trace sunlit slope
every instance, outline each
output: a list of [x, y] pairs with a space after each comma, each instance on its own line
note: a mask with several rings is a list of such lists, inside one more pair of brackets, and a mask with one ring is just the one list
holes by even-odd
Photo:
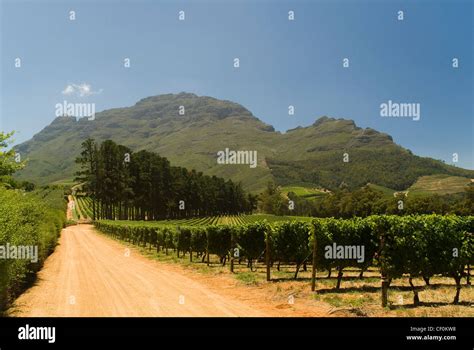
[[[28, 141], [16, 147], [23, 159], [28, 158], [28, 166], [17, 176], [41, 183], [47, 183], [72, 179], [77, 168], [75, 158], [79, 155], [81, 142], [89, 136], [99, 141], [111, 139], [136, 151], [143, 149], [154, 151], [168, 158], [173, 164], [242, 182], [248, 191], [258, 191], [263, 189], [268, 181], [275, 181], [279, 184], [334, 189], [344, 183], [352, 189], [371, 183], [398, 190], [404, 190], [413, 184], [420, 176], [442, 174], [473, 178], [474, 172], [450, 166], [436, 160], [415, 156], [409, 151], [394, 143], [390, 136], [369, 128], [365, 129], [357, 127], [353, 121], [323, 117], [308, 127], [301, 127], [282, 133], [274, 131], [273, 127], [259, 120], [249, 111], [237, 103], [185, 93], [155, 96], [143, 99], [131, 107], [111, 109], [98, 113], [93, 121], [68, 117], [59, 117]], [[217, 165], [217, 152], [227, 149], [257, 151], [258, 166], [252, 169], [248, 164], [232, 165]], [[180, 105], [185, 107], [184, 115], [179, 114]], [[342, 162], [345, 152], [348, 156], [348, 162]]]

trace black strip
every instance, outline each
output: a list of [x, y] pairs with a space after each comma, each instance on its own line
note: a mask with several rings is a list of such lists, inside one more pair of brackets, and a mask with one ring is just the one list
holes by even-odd
[[[35, 347], [60, 348], [69, 345], [89, 346], [101, 342], [124, 346], [129, 343], [145, 345], [165, 337], [175, 337], [180, 342], [196, 337], [209, 336], [214, 337], [225, 336], [234, 337], [238, 348], [249, 345], [244, 343], [238, 345], [237, 338], [244, 336], [272, 337], [274, 340], [284, 336], [313, 338], [315, 348], [322, 346], [323, 342], [328, 345], [333, 344], [336, 349], [340, 345], [351, 346], [360, 345], [365, 347], [383, 348], [393, 345], [401, 345], [405, 348], [447, 348], [458, 349], [465, 348], [472, 349], [474, 345], [474, 320], [470, 318], [0, 318], [0, 350]], [[46, 340], [18, 340], [18, 329], [27, 325], [41, 327], [56, 327], [56, 342], [50, 345]], [[406, 336], [427, 335], [456, 336], [456, 340], [407, 340]], [[455, 331], [442, 330], [436, 327], [456, 327]], [[427, 329], [423, 333], [413, 330], [412, 327]], [[294, 347], [304, 347], [303, 343], [295, 342]], [[428, 327], [434, 327], [430, 332]]]

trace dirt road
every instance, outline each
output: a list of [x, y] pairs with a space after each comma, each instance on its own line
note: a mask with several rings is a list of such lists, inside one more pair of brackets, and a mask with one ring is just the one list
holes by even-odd
[[274, 292], [278, 287], [270, 285], [250, 286], [243, 285], [230, 275], [200, 273], [190, 268], [186, 269], [178, 264], [157, 261], [144, 256], [138, 251], [108, 237], [96, 231], [91, 224], [70, 226], [62, 231], [59, 243], [54, 252], [46, 261], [38, 276], [36, 284], [18, 298], [8, 312], [9, 316], [32, 317], [106, 317], [139, 316], [143, 317], [176, 316], [248, 316], [328, 316], [329, 310], [326, 304], [305, 299], [289, 305], [286, 295]]
[[66, 216], [67, 220], [73, 220], [73, 213], [72, 213], [75, 203], [72, 195], [68, 195], [68, 203], [67, 207]]
[[160, 269], [160, 263], [131, 252], [124, 246], [94, 231], [92, 225], [78, 225], [69, 227], [63, 231], [59, 245], [38, 275], [38, 283], [18, 298], [10, 312], [14, 316], [158, 316], [265, 316], [265, 312], [260, 312], [241, 302], [220, 296], [202, 284], [177, 272]]

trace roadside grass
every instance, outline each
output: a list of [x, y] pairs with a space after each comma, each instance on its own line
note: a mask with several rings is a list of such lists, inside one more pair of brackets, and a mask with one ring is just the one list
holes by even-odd
[[240, 273], [237, 273], [235, 276], [236, 279], [241, 282], [247, 285], [254, 285], [258, 284], [257, 278], [256, 274], [255, 274], [251, 272], [244, 272]]

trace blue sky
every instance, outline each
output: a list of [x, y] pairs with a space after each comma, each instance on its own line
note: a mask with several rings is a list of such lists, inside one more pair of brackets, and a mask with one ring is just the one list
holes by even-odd
[[[473, 134], [473, 1], [460, 1], [212, 1], [23, 1], [1, 0], [1, 51], [0, 130], [17, 130], [16, 142], [26, 141], [55, 118], [55, 105], [63, 101], [96, 103], [96, 111], [132, 105], [141, 98], [158, 94], [183, 91], [235, 101], [245, 106], [257, 117], [281, 131], [301, 125], [307, 126], [323, 115], [354, 120], [358, 125], [389, 133], [397, 143], [420, 155], [444, 160], [451, 165], [453, 152], [459, 154], [458, 166], [474, 169]], [[380, 104], [389, 101], [420, 104], [422, 119], [381, 118]], [[90, 87], [82, 96], [63, 94], [64, 89], [71, 84]], [[342, 68], [342, 58], [350, 58], [350, 68]], [[129, 69], [123, 68], [123, 60], [128, 57], [132, 61]], [[186, 21], [178, 21], [179, 10], [185, 10]], [[295, 21], [288, 21], [288, 10], [295, 10]], [[452, 68], [452, 57], [459, 58], [459, 69]], [[288, 105], [295, 105], [295, 116], [288, 116]], [[16, 57], [22, 58], [22, 68], [14, 68]], [[69, 10], [76, 11], [76, 21], [69, 21]], [[398, 10], [404, 10], [405, 20], [397, 21]], [[240, 69], [233, 68], [233, 60], [240, 58]]]

